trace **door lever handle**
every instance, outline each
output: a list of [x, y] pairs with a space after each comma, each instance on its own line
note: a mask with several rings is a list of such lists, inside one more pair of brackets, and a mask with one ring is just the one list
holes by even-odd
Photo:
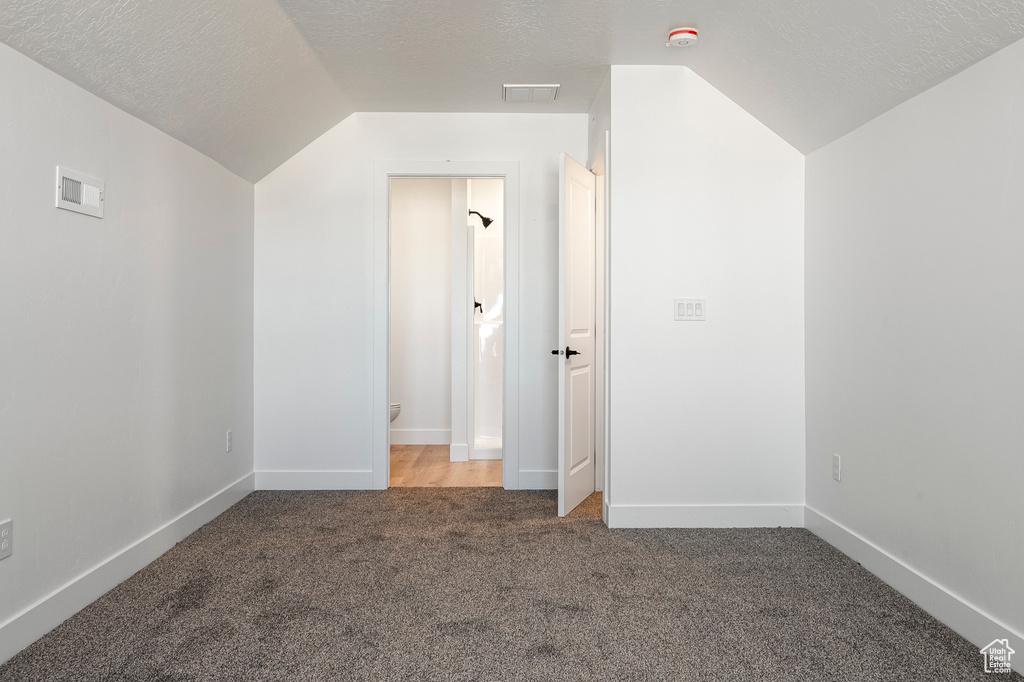
[[551, 353], [553, 355], [562, 355], [563, 353], [563, 351], [556, 349], [554, 350], [552, 350]]
[[566, 346], [565, 353], [565, 357], [570, 357], [574, 355], [578, 355], [581, 353], [578, 351], [573, 350], [568, 346]]
[[474, 300], [474, 313], [477, 308], [479, 308], [481, 313], [483, 313], [483, 308], [482, 303], [479, 302]]

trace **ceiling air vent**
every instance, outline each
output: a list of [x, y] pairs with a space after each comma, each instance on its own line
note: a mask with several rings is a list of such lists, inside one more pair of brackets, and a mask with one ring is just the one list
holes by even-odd
[[520, 103], [535, 102], [551, 102], [555, 100], [560, 84], [505, 84], [503, 87], [503, 100], [507, 102], [516, 102]]
[[67, 210], [99, 218], [103, 218], [104, 192], [104, 182], [69, 169], [57, 166], [56, 207]]

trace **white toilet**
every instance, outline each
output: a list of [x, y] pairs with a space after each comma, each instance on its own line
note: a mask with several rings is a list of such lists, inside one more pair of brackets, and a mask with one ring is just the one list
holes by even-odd
[[390, 421], [392, 422], [398, 417], [401, 410], [401, 403], [390, 403]]

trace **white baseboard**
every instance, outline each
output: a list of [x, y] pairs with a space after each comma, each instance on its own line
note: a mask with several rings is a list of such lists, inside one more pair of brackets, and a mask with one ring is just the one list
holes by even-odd
[[557, 470], [519, 470], [519, 489], [524, 490], [553, 490], [558, 488]]
[[[823, 540], [862, 565], [866, 569], [915, 603], [931, 615], [980, 648], [997, 639], [1009, 638], [1011, 648], [1024, 653], [1024, 634], [1015, 631], [949, 590], [940, 585], [875, 544], [827, 516], [808, 506], [805, 510], [805, 527]], [[1012, 660], [1014, 670], [1024, 673], [1024, 656]]]
[[80, 575], [0, 625], [0, 665], [70, 617], [155, 560], [189, 535], [218, 516], [254, 490], [253, 473], [247, 475]]
[[608, 528], [719, 528], [742, 527], [804, 527], [803, 504], [785, 505], [619, 505], [613, 504], [608, 507], [607, 522]]
[[502, 460], [502, 448], [474, 447], [470, 455], [470, 460]]
[[451, 443], [451, 429], [398, 429], [392, 428], [390, 431], [390, 440], [391, 444], [405, 445], [409, 444], [418, 445], [422, 444], [427, 445], [447, 445]]
[[304, 471], [259, 470], [255, 471], [255, 490], [367, 490], [373, 488], [373, 472], [369, 470], [308, 470]]
[[450, 462], [464, 462], [469, 461], [469, 449], [468, 444], [452, 444], [450, 447]]

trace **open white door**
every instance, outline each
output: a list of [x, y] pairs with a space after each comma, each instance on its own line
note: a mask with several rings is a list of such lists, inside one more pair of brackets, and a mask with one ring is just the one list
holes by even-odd
[[558, 458], [558, 514], [563, 517], [595, 490], [595, 336], [595, 236], [596, 176], [563, 152], [560, 157], [559, 244], [559, 348], [554, 351], [562, 365], [559, 377]]

